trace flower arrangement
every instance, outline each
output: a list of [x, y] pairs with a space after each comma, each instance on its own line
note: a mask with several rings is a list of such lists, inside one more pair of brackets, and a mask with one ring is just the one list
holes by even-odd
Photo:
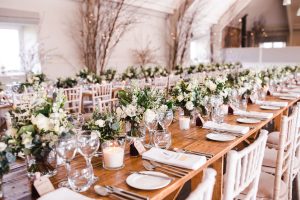
[[63, 78], [58, 78], [56, 82], [56, 87], [59, 88], [71, 88], [75, 87], [78, 83], [79, 82], [75, 79], [77, 78], [66, 77], [68, 78], [62, 79]]
[[164, 77], [168, 76], [168, 70], [167, 72], [166, 68], [159, 66], [155, 66], [157, 67], [150, 67], [146, 68], [142, 67], [141, 73], [143, 74], [143, 77], [147, 79], [147, 78]]
[[178, 65], [176, 65], [174, 69], [174, 74], [176, 75], [180, 75], [184, 73], [184, 70], [182, 66]]
[[160, 91], [156, 89], [146, 88], [141, 89], [135, 86], [133, 86], [126, 90], [121, 90], [118, 92], [118, 96], [120, 105], [121, 106], [116, 109], [116, 113], [119, 118], [123, 121], [127, 122], [131, 124], [131, 132], [128, 134], [132, 136], [136, 134], [139, 124], [142, 122], [143, 118], [144, 112], [149, 109], [157, 109], [161, 106], [164, 99], [163, 95]]
[[91, 83], [101, 83], [101, 77], [94, 73], [89, 71], [87, 68], [83, 68], [83, 70], [82, 68], [76, 76], [83, 80], [84, 82]]
[[[67, 119], [67, 114], [64, 110], [65, 97], [62, 90], [57, 93], [54, 93], [53, 98], [49, 98], [42, 96], [36, 99], [34, 103], [31, 104], [29, 109], [25, 109], [21, 107], [18, 107], [10, 111], [11, 123], [12, 126], [7, 130], [4, 140], [13, 153], [29, 156], [33, 156], [35, 160], [34, 164], [29, 168], [30, 174], [40, 170], [43, 173], [47, 173], [56, 170], [52, 166], [48, 165], [47, 158], [53, 149], [56, 142], [61, 135], [72, 134], [71, 126]], [[39, 164], [43, 164], [43, 167], [39, 168]]]
[[100, 141], [103, 142], [107, 140], [110, 140], [115, 139], [118, 135], [119, 137], [120, 129], [120, 121], [119, 117], [117, 117], [116, 113], [101, 113], [97, 111], [95, 111], [92, 117], [83, 127], [84, 130], [95, 130], [99, 132]]
[[0, 142], [0, 179], [2, 179], [3, 175], [9, 172], [10, 167], [9, 164], [14, 162], [15, 161], [15, 157], [12, 153], [10, 149], [4, 142]]
[[202, 96], [201, 91], [199, 87], [199, 83], [195, 80], [191, 80], [190, 82], [186, 82], [182, 80], [178, 82], [177, 82], [175, 86], [172, 88], [171, 93], [172, 99], [174, 103], [174, 105], [183, 109], [184, 113], [184, 115], [189, 116], [190, 116], [192, 111], [197, 108], [200, 108]]
[[213, 95], [221, 96], [223, 99], [223, 103], [225, 103], [225, 105], [228, 101], [228, 96], [231, 90], [231, 88], [228, 82], [227, 83], [227, 78], [222, 76], [217, 76], [219, 77], [207, 77], [204, 82], [204, 84], [201, 88], [201, 92], [203, 96], [207, 96], [209, 97]]
[[27, 75], [26, 82], [20, 84], [17, 90], [18, 93], [23, 93], [26, 87], [27, 88], [31, 87], [35, 90], [38, 90], [42, 83], [44, 83], [46, 80], [46, 75], [42, 73], [38, 74], [34, 74], [32, 73]]
[[129, 66], [122, 75], [121, 77], [123, 81], [124, 80], [136, 79], [140, 78], [140, 70], [135, 67], [131, 66]]
[[110, 82], [114, 80], [116, 75], [116, 70], [112, 69], [109, 69], [107, 70], [101, 75], [102, 79]]

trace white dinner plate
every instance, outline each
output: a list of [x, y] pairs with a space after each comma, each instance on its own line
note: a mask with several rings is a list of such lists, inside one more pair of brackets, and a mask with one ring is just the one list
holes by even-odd
[[236, 121], [240, 123], [253, 124], [261, 122], [261, 120], [253, 118], [237, 118]]
[[[170, 184], [171, 180], [165, 179], [163, 178], [150, 176], [138, 174], [132, 174], [127, 177], [126, 182], [128, 185], [134, 188], [144, 190], [154, 190], [159, 189], [165, 187]], [[165, 176], [167, 177], [169, 176], [165, 174], [160, 172], [152, 171], [141, 171], [142, 173], [149, 174], [153, 174], [161, 176]]]
[[266, 110], [279, 110], [280, 108], [281, 107], [271, 106], [260, 106], [261, 109]]
[[210, 133], [206, 135], [206, 139], [207, 138], [211, 140], [222, 142], [224, 142], [231, 141], [236, 139], [236, 137], [232, 135], [230, 135], [219, 133], [213, 132], [215, 133]]
[[295, 100], [295, 97], [294, 97], [283, 96], [279, 97], [279, 99], [286, 100]]

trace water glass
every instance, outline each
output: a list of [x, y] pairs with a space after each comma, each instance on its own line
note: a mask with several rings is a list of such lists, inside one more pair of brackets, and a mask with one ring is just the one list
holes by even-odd
[[168, 126], [172, 123], [173, 119], [173, 112], [172, 110], [168, 110], [164, 112], [158, 112], [158, 121], [161, 126], [162, 126], [163, 130], [167, 130]]
[[171, 145], [172, 141], [171, 138], [171, 134], [169, 132], [162, 130], [157, 130], [156, 132], [155, 130], [154, 137], [154, 143], [155, 147], [163, 149], [169, 149]]
[[149, 140], [148, 144], [145, 144], [146, 149], [147, 148], [151, 148], [153, 145], [153, 134], [156, 129], [156, 128], [158, 124], [158, 117], [156, 112], [151, 110], [147, 110], [144, 115], [144, 122], [146, 127], [148, 128], [149, 132]]
[[221, 106], [217, 106], [219, 107], [214, 107], [212, 110], [212, 114], [211, 118], [212, 116], [212, 121], [216, 122], [217, 123], [223, 123], [225, 115], [224, 111]]
[[69, 185], [73, 191], [78, 192], [83, 192], [88, 190], [89, 188], [93, 183], [93, 168], [89, 165], [87, 163], [83, 164], [82, 163], [78, 164], [79, 163], [75, 163], [71, 165], [68, 171], [68, 181]]
[[244, 111], [248, 110], [247, 109], [247, 103], [248, 105], [247, 99], [241, 99], [240, 104], [240, 109]]
[[106, 141], [101, 145], [102, 147], [103, 161], [103, 168], [110, 170], [116, 170], [120, 169], [124, 167], [124, 163], [125, 147], [125, 141], [123, 140], [113, 140], [109, 141]]

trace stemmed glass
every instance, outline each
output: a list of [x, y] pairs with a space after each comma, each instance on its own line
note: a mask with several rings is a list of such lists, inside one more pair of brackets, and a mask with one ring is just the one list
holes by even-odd
[[[93, 167], [91, 162], [92, 158], [96, 153], [97, 152], [100, 145], [99, 136], [97, 132], [95, 131], [84, 131], [80, 133], [77, 139], [78, 149], [79, 152], [85, 159], [88, 167], [89, 166], [93, 172]], [[93, 183], [97, 181], [99, 179], [93, 175], [95, 174], [92, 175], [93, 179]]]
[[165, 132], [167, 132], [168, 126], [172, 123], [173, 119], [173, 112], [172, 110], [168, 110], [166, 111], [159, 111], [158, 114], [158, 121], [159, 123], [162, 127]]
[[204, 107], [206, 112], [206, 116], [208, 120], [210, 119], [212, 106], [210, 100], [210, 99], [207, 95], [204, 99]]
[[84, 124], [84, 118], [81, 113], [73, 113], [75, 114], [70, 114], [68, 117], [68, 121], [70, 121], [73, 125], [76, 131], [80, 131], [82, 127]]
[[144, 122], [146, 127], [148, 128], [149, 132], [149, 143], [144, 145], [147, 148], [151, 148], [153, 145], [153, 137], [154, 131], [155, 131], [158, 124], [158, 116], [156, 112], [152, 110], [147, 110], [144, 115]]
[[[70, 170], [70, 164], [71, 160], [73, 160], [76, 154], [77, 147], [77, 143], [76, 136], [66, 135], [68, 136], [63, 136], [63, 137], [59, 139], [56, 145], [56, 151], [59, 157], [62, 158], [65, 163], [66, 169], [68, 173]], [[68, 181], [64, 181], [59, 183], [58, 187], [67, 187], [69, 186]]]

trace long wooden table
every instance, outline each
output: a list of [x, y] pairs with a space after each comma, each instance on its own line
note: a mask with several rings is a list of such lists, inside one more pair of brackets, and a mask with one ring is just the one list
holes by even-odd
[[[191, 172], [184, 177], [179, 179], [177, 178], [168, 186], [162, 189], [151, 191], [144, 191], [135, 189], [128, 186], [125, 181], [131, 170], [132, 171], [140, 171], [145, 170], [143, 166], [141, 157], [134, 158], [127, 155], [125, 159], [125, 166], [123, 169], [115, 171], [111, 171], [103, 169], [101, 163], [101, 158], [94, 158], [93, 161], [95, 175], [99, 177], [99, 181], [95, 184], [104, 185], [112, 185], [144, 195], [149, 197], [153, 200], [170, 199], [175, 199], [184, 185], [184, 184], [191, 180], [191, 188], [194, 189], [201, 181], [202, 173], [205, 168], [210, 167], [214, 168], [217, 172], [217, 178], [214, 190], [213, 199], [218, 200], [222, 200], [223, 171], [225, 156], [227, 152], [233, 149], [237, 149], [242, 148], [252, 142], [257, 136], [260, 130], [261, 129], [270, 122], [274, 123], [275, 130], [280, 130], [280, 122], [283, 115], [288, 114], [288, 110], [300, 99], [290, 100], [281, 100], [275, 97], [267, 96], [266, 100], [275, 101], [285, 101], [289, 102], [288, 106], [280, 109], [281, 110], [261, 110], [258, 105], [253, 104], [249, 104], [247, 110], [252, 111], [269, 112], [274, 114], [272, 118], [253, 125], [236, 123], [237, 116], [231, 115], [225, 116], [225, 122], [231, 124], [237, 124], [243, 126], [250, 126], [251, 128], [247, 134], [230, 142], [219, 142], [207, 140], [205, 135], [210, 131], [199, 127], [193, 127], [189, 130], [185, 131], [180, 131], [178, 123], [174, 123], [168, 128], [172, 134], [172, 147], [184, 148], [190, 150], [209, 153], [215, 155], [210, 159], [199, 169]], [[67, 178], [64, 167], [59, 167], [57, 175], [51, 178], [52, 183], [56, 186], [61, 181]], [[4, 192], [9, 191], [14, 192], [19, 194], [21, 189], [14, 186], [13, 181], [6, 185], [4, 177], [4, 187], [3, 185], [4, 196], [10, 196]], [[92, 188], [81, 194], [97, 199], [110, 199], [107, 197], [102, 197], [97, 195]], [[80, 163], [84, 162], [83, 158], [78, 155], [74, 161]], [[24, 188], [24, 193], [28, 192], [28, 186]], [[19, 199], [15, 194], [13, 198], [6, 198], [9, 199]], [[35, 199], [31, 197], [27, 199]]]

